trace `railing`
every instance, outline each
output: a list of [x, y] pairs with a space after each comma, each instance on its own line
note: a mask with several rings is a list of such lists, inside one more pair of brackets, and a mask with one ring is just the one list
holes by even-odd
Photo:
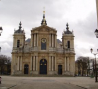
[[14, 47], [12, 51], [13, 52], [30, 52], [31, 50], [31, 48], [27, 47], [22, 47], [20, 48]]
[[74, 53], [75, 52], [73, 48], [65, 48], [67, 49], [63, 48], [65, 49], [61, 48], [57, 48], [57, 52], [62, 53]]
[[63, 53], [63, 48], [57, 48], [56, 51], [57, 52], [59, 53]]
[[65, 54], [66, 53], [70, 53], [68, 52], [73, 53], [75, 52], [74, 49], [74, 48], [68, 48], [64, 49]]
[[[44, 51], [42, 50], [39, 50], [38, 47], [30, 48], [32, 47], [26, 47], [22, 48], [24, 47], [18, 48], [14, 47], [12, 52], [30, 52], [33, 51], [31, 52], [39, 51], [37, 52], [42, 52]], [[44, 50], [45, 51], [52, 52], [50, 51], [54, 51], [58, 53], [75, 53], [74, 48], [65, 48], [67, 49], [63, 48], [65, 49], [61, 48], [49, 48], [49, 50]]]

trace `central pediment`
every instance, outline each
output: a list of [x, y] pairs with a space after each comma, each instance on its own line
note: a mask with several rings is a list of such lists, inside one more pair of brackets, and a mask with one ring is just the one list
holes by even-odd
[[57, 30], [53, 28], [46, 25], [43, 25], [38, 27], [32, 28], [31, 32], [36, 31], [44, 31], [51, 32], [49, 31], [57, 32]]

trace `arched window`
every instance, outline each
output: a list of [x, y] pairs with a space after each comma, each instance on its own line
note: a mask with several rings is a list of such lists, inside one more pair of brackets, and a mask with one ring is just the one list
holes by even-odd
[[70, 48], [70, 41], [67, 42], [68, 48]]
[[41, 40], [41, 50], [46, 50], [46, 40], [47, 39], [43, 38]]
[[17, 46], [19, 49], [20, 44], [20, 40], [17, 40]]

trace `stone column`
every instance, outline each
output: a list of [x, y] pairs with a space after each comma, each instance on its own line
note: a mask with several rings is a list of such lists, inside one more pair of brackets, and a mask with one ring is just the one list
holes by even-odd
[[67, 68], [66, 64], [68, 63], [66, 63], [67, 61], [66, 62], [67, 58], [66, 56], [65, 59], [65, 72]]
[[38, 63], [38, 56], [36, 56], [36, 72], [38, 69], [37, 70]]
[[56, 55], [55, 57], [55, 72], [56, 70]]
[[49, 56], [49, 71], [51, 71], [51, 56]]
[[32, 38], [33, 36], [31, 34], [31, 48], [32, 46]]
[[35, 71], [35, 55], [33, 58], [33, 71]]
[[49, 36], [49, 47], [51, 47], [51, 33]]
[[52, 57], [52, 72], [53, 70], [53, 55]]
[[32, 72], [32, 57], [31, 55], [31, 59], [30, 63], [31, 63], [30, 69]]
[[34, 48], [36, 45], [36, 34], [34, 34]]
[[54, 41], [55, 35], [53, 33], [53, 49], [55, 46], [55, 39]]
[[53, 39], [53, 33], [52, 36], [52, 48], [54, 44]]
[[12, 58], [11, 65], [11, 74], [14, 74], [15, 70], [16, 72], [15, 65], [15, 58], [14, 54], [12, 54]]
[[69, 72], [69, 56], [67, 59], [67, 69]]
[[19, 70], [19, 57], [18, 55], [17, 64], [17, 70]]
[[37, 32], [36, 34], [36, 47], [37, 45]]
[[55, 71], [55, 57], [53, 57], [53, 71]]
[[34, 47], [34, 34], [32, 34], [32, 47]]
[[37, 48], [38, 46], [38, 32], [37, 34]]
[[57, 45], [57, 35], [55, 35], [55, 48]]
[[22, 57], [21, 55], [20, 64], [20, 69], [22, 72]]

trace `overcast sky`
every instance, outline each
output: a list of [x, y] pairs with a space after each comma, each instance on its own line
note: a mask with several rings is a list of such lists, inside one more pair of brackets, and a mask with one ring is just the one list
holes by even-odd
[[20, 20], [22, 23], [22, 27], [24, 28], [26, 35], [26, 39], [29, 38], [30, 38], [31, 34], [31, 32], [30, 34], [32, 28], [40, 26], [43, 14], [43, 7], [45, 7], [47, 25], [51, 27], [56, 28], [57, 32], [57, 39], [58, 37], [61, 41], [62, 36], [62, 32], [66, 29], [66, 25], [67, 21], [69, 23], [69, 27], [72, 32], [72, 30], [74, 31], [75, 39], [75, 46], [76, 58], [79, 56], [93, 56], [90, 52], [90, 48], [93, 48], [95, 52], [98, 47], [98, 38], [96, 38], [94, 32], [97, 27], [97, 20], [96, 9], [96, 5], [95, 0], [1, 0], [0, 3], [0, 26], [4, 27], [3, 28], [3, 31], [0, 38], [0, 46], [2, 47], [1, 52], [0, 54], [4, 54], [10, 56], [11, 56], [11, 53], [13, 45], [13, 37], [14, 29], [18, 29], [19, 24]]

